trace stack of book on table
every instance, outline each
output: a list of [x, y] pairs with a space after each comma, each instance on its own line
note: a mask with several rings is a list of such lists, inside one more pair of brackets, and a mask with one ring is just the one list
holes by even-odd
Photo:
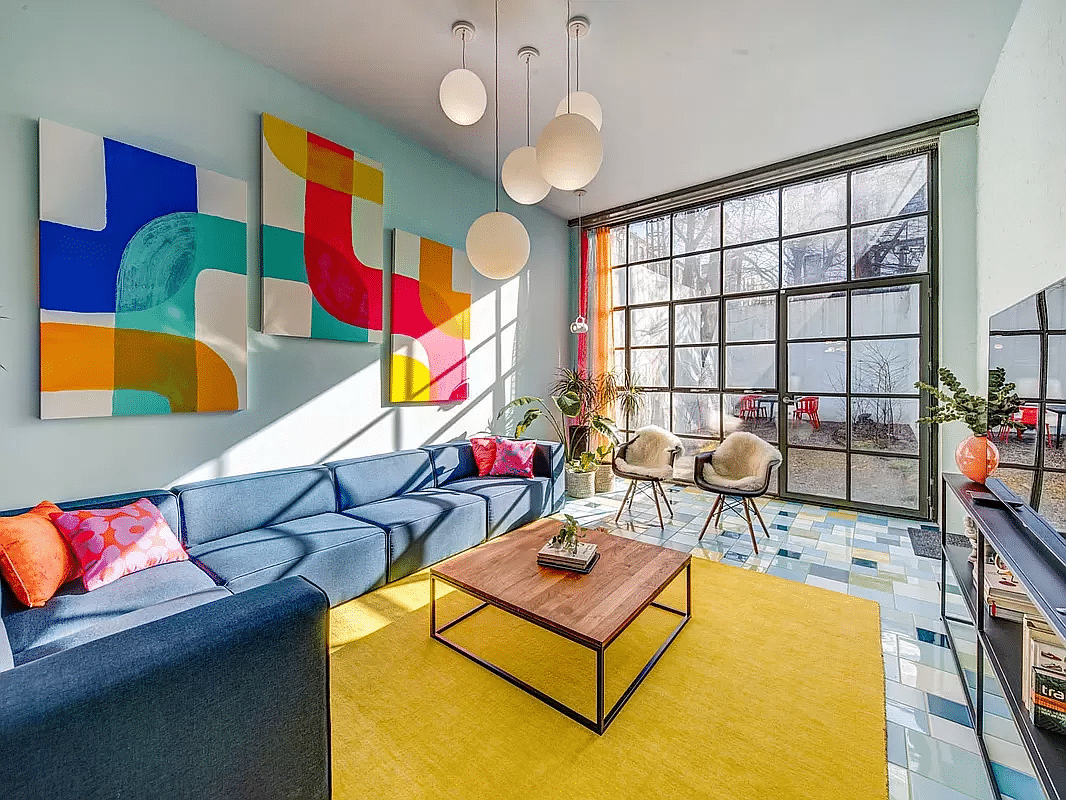
[[1060, 733], [1066, 733], [1066, 646], [1041, 615], [1027, 615], [1023, 624], [1022, 673], [1023, 687], [1022, 696], [1036, 726]]
[[[984, 598], [991, 616], [1021, 623], [1026, 615], [1039, 618], [1040, 613], [1017, 578], [1007, 569], [994, 563], [985, 563]], [[977, 578], [976, 574], [977, 564], [974, 563], [974, 583], [976, 587]]]
[[537, 563], [542, 566], [569, 570], [582, 573], [588, 573], [598, 558], [597, 548], [595, 544], [585, 542], [579, 543], [575, 552], [568, 549], [554, 546], [549, 542], [538, 552]]

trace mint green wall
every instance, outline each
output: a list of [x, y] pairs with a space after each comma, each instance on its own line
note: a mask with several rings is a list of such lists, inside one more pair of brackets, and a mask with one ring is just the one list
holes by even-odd
[[[567, 351], [569, 259], [566, 223], [540, 210], [504, 205], [524, 221], [533, 241], [530, 263], [517, 279], [496, 283], [475, 275], [470, 361], [471, 401], [451, 407], [392, 407], [382, 402], [382, 346], [288, 339], [258, 335], [260, 113], [266, 111], [352, 148], [385, 165], [385, 232], [397, 227], [462, 248], [469, 224], [494, 203], [494, 186], [358, 113], [346, 108], [136, 2], [120, 0], [27, 0], [0, 3], [0, 315], [0, 361], [8, 370], [0, 373], [0, 507], [168, 484], [179, 480], [237, 473], [412, 446], [485, 427], [497, 408], [517, 393], [542, 393]], [[38, 418], [39, 356], [37, 281], [37, 118], [43, 117], [173, 156], [249, 182], [249, 410], [233, 414], [205, 414], [41, 422]], [[391, 237], [386, 233], [386, 263], [391, 262]]]

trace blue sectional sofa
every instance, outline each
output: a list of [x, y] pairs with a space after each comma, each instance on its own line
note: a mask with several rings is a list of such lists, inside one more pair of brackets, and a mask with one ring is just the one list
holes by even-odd
[[148, 496], [187, 548], [191, 560], [148, 568], [86, 593], [79, 580], [66, 585], [42, 608], [24, 608], [0, 581], [0, 786], [4, 800], [46, 797], [260, 798], [329, 798], [328, 609], [563, 507], [563, 453], [559, 443], [537, 442], [533, 478], [479, 478], [469, 442], [459, 441], [420, 449], [213, 480], [157, 490], [61, 503], [63, 509], [118, 507]]

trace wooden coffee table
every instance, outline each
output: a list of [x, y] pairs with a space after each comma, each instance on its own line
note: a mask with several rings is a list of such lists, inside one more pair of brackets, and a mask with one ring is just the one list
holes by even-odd
[[[601, 529], [589, 531], [585, 540], [596, 543], [600, 558], [588, 575], [538, 566], [537, 552], [562, 524], [554, 520], [541, 520], [443, 562], [430, 569], [430, 637], [441, 642], [595, 732], [602, 735], [691, 617], [691, 556], [681, 552], [612, 535]], [[597, 658], [596, 677], [597, 717], [593, 720], [443, 636], [444, 632], [491, 605], [594, 651]], [[649, 605], [680, 616], [679, 623], [606, 714], [604, 700], [604, 660], [606, 649]], [[438, 628], [436, 616], [436, 584], [439, 580], [481, 601], [479, 605]], [[686, 574], [686, 609], [682, 611], [656, 602], [656, 598], [684, 570]]]

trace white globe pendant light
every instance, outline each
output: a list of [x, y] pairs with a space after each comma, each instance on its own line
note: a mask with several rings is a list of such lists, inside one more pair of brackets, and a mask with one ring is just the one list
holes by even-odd
[[526, 146], [513, 150], [504, 161], [501, 174], [503, 186], [509, 196], [516, 202], [526, 205], [536, 204], [546, 197], [552, 187], [542, 177], [538, 163], [536, 149], [530, 145], [529, 111], [530, 79], [530, 61], [540, 54], [534, 47], [524, 46], [518, 53], [520, 59], [524, 60], [526, 68]]
[[465, 66], [465, 48], [467, 40], [473, 38], [475, 29], [472, 23], [458, 20], [452, 27], [453, 35], [462, 40], [463, 48], [463, 66], [448, 73], [441, 82], [439, 93], [440, 106], [449, 119], [457, 124], [465, 126], [473, 125], [482, 117], [487, 106], [487, 96], [484, 84], [479, 77]]
[[530, 239], [524, 226], [517, 218], [505, 212], [494, 211], [485, 214], [476, 219], [468, 231], [466, 242], [466, 250], [469, 261], [478, 272], [491, 279], [500, 280], [508, 279], [520, 272], [527, 262], [530, 254]]
[[520, 220], [512, 215], [499, 210], [500, 179], [499, 174], [499, 68], [498, 53], [499, 31], [499, 2], [496, 0], [494, 25], [495, 67], [494, 81], [495, 153], [494, 170], [497, 174], [496, 185], [496, 205], [495, 210], [478, 217], [469, 228], [466, 239], [467, 256], [472, 266], [481, 274], [491, 279], [500, 280], [508, 279], [520, 272], [527, 262], [530, 254], [530, 241], [528, 233]]
[[562, 99], [556, 109], [556, 117], [568, 113], [578, 114], [589, 119], [599, 131], [602, 126], [602, 107], [596, 98], [590, 93], [583, 91], [574, 91]]
[[528, 145], [513, 150], [504, 161], [501, 176], [503, 185], [508, 195], [516, 202], [526, 205], [536, 204], [545, 198], [552, 187], [543, 177], [538, 162], [537, 149]]
[[[537, 142], [538, 162], [543, 178], [556, 189], [572, 191], [582, 188], [594, 179], [602, 164], [603, 148], [598, 125], [602, 123], [602, 112], [595, 98], [579, 90], [579, 78], [580, 52], [577, 44], [577, 91], [570, 93], [570, 61], [569, 46], [571, 38], [577, 43], [589, 30], [589, 21], [585, 16], [569, 17], [567, 24], [567, 95], [560, 104], [556, 116], [543, 129]], [[594, 120], [582, 112], [599, 111], [598, 120]], [[587, 95], [592, 104], [586, 102], [582, 95]], [[575, 100], [580, 102], [575, 108]]]
[[542, 176], [553, 187], [570, 192], [582, 188], [594, 179], [602, 163], [603, 153], [602, 142], [599, 132], [588, 118], [575, 113], [568, 113], [554, 118], [546, 125], [537, 141], [537, 157]]

